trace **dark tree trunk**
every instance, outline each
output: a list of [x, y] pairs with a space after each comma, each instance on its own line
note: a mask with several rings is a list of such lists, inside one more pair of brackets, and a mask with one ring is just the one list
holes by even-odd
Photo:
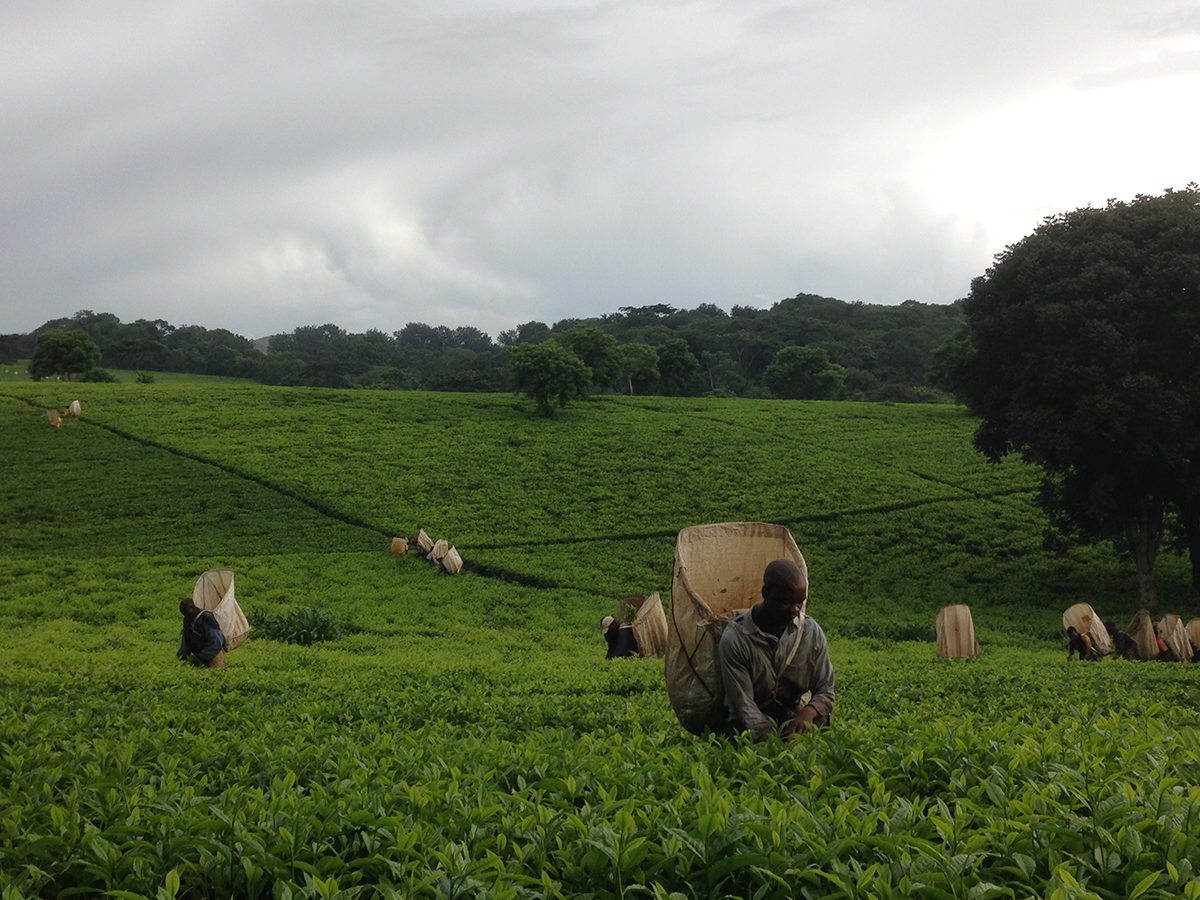
[[1127, 541], [1134, 558], [1137, 571], [1141, 609], [1150, 610], [1157, 608], [1157, 593], [1154, 569], [1161, 546], [1163, 530], [1164, 505], [1160, 500], [1147, 497], [1140, 502], [1138, 514], [1126, 520], [1125, 527]]
[[1180, 521], [1185, 533], [1185, 540], [1189, 555], [1191, 567], [1192, 589], [1200, 592], [1200, 499], [1178, 503]]

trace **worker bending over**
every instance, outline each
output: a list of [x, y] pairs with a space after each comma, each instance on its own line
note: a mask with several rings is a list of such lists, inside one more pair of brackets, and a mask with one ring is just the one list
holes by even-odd
[[1099, 661], [1102, 657], [1095, 648], [1089, 635], [1078, 631], [1074, 626], [1068, 626], [1067, 631], [1068, 640], [1067, 647], [1068, 653], [1067, 660], [1071, 659], [1073, 654], [1078, 653], [1079, 661]]
[[180, 610], [183, 616], [183, 625], [180, 648], [176, 655], [182, 660], [190, 659], [194, 665], [218, 668], [225, 668], [224, 655], [226, 639], [216, 618], [212, 612], [198, 608], [191, 598], [184, 598], [180, 604]]
[[[762, 601], [729, 622], [717, 647], [731, 734], [752, 731], [757, 742], [776, 734], [776, 726], [781, 726], [783, 737], [807, 733], [814, 724], [827, 724], [834, 705], [834, 672], [829, 656], [826, 635], [815, 620], [802, 614], [808, 593], [807, 575], [789, 558], [768, 563], [763, 576]], [[812, 696], [802, 704], [805, 693]]]

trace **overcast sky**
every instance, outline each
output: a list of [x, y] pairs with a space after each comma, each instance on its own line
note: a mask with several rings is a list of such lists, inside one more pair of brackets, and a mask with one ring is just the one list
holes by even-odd
[[768, 305], [801, 292], [874, 303], [954, 301], [1000, 252], [1050, 213], [1200, 181], [1200, 3], [1165, 0], [865, 0], [660, 2], [505, 0], [103, 2], [5, 1], [0, 12], [0, 332], [23, 332], [81, 309], [229, 329], [252, 338], [318, 323], [393, 331], [412, 321], [500, 330], [521, 322], [593, 316], [627, 305]]

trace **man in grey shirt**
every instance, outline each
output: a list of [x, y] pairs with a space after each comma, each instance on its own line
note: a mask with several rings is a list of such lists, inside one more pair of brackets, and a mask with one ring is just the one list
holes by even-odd
[[805, 572], [792, 560], [782, 559], [769, 563], [764, 573], [761, 602], [732, 620], [723, 632], [718, 651], [726, 703], [733, 732], [752, 731], [757, 742], [776, 734], [776, 725], [782, 725], [782, 737], [807, 733], [814, 724], [826, 724], [834, 706], [834, 672], [830, 661], [826, 637], [817, 622], [804, 614], [809, 586]]

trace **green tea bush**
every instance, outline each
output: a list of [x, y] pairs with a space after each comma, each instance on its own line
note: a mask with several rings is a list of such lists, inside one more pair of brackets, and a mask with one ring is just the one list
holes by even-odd
[[247, 618], [254, 629], [252, 636], [304, 646], [320, 642], [335, 641], [351, 631], [351, 627], [324, 610], [308, 607], [281, 613], [272, 613], [264, 609], [257, 609], [247, 614]]
[[95, 383], [114, 383], [118, 380], [114, 374], [108, 370], [96, 367], [88, 370], [82, 373], [78, 376], [78, 380], [82, 382]]
[[848, 636], [856, 638], [868, 638], [885, 641], [896, 642], [907, 641], [936, 642], [937, 638], [936, 626], [918, 623], [892, 623], [860, 622], [848, 630]]
[[1035, 624], [1028, 625], [1013, 625], [1003, 628], [1004, 633], [1035, 641], [1065, 646], [1067, 638], [1065, 630], [1060, 626], [1042, 626]]
[[[519, 415], [508, 397], [172, 384], [7, 384], [0, 394], [0, 652], [0, 892], [6, 898], [298, 898], [789, 898], [1200, 897], [1200, 725], [1195, 702], [1200, 665], [1063, 660], [1060, 611], [1084, 598], [1105, 617], [1128, 620], [1137, 596], [1133, 575], [1102, 546], [1046, 553], [1031, 498], [1036, 479], [1017, 465], [988, 466], [968, 446], [974, 423], [956, 408], [623, 398], [577, 403], [551, 422]], [[607, 660], [598, 624], [624, 594], [669, 593], [675, 532], [684, 525], [745, 518], [787, 523], [807, 558], [813, 587], [809, 610], [826, 629], [838, 681], [833, 725], [798, 741], [758, 744], [685, 734], [671, 714], [660, 660]], [[226, 671], [179, 665], [179, 599], [209, 567], [235, 569], [238, 596], [265, 638], [270, 620], [325, 615], [342, 636], [305, 645], [254, 639], [228, 654]], [[984, 650], [980, 660], [939, 660], [931, 643], [938, 608], [970, 603]], [[450, 578], [414, 555], [389, 555], [390, 536], [421, 528], [460, 547], [467, 570]], [[1195, 615], [1184, 564], [1170, 557], [1161, 564], [1163, 610]], [[86, 418], [52, 430], [42, 412], [80, 397]]]

